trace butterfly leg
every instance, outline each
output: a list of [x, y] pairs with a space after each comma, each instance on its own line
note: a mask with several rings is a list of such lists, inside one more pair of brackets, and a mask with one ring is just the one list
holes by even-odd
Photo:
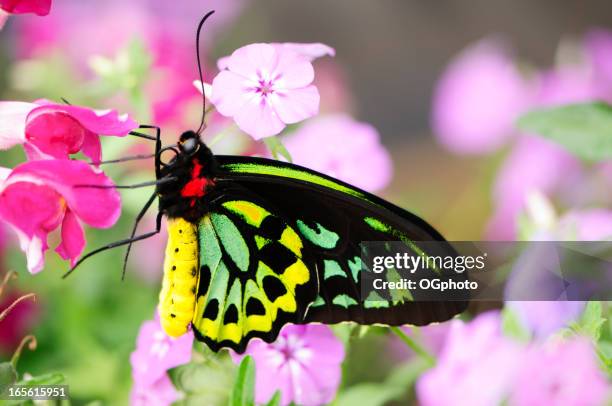
[[62, 276], [65, 278], [71, 274], [77, 267], [87, 259], [92, 256], [101, 252], [114, 248], [150, 238], [159, 233], [161, 229], [161, 224], [163, 213], [161, 212], [157, 214], [156, 223], [156, 230], [151, 232], [130, 238], [114, 242], [90, 252], [84, 256], [68, 271]]
[[[149, 209], [155, 200], [158, 194], [155, 191], [150, 197], [137, 216], [134, 222], [131, 235], [130, 234], [130, 239], [134, 238], [137, 230], [138, 225]], [[124, 260], [122, 271], [122, 280], [124, 280], [129, 256], [132, 245], [132, 241], [128, 245], [126, 253]]]

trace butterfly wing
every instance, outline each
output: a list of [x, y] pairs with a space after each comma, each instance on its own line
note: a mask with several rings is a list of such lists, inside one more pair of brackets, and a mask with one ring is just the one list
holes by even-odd
[[199, 279], [192, 325], [197, 337], [215, 351], [223, 347], [229, 347], [241, 353], [251, 338], [258, 337], [268, 342], [274, 341], [283, 325], [287, 323], [297, 323], [304, 319], [309, 304], [316, 298], [318, 282], [314, 266], [314, 258], [304, 248], [303, 242], [293, 226], [258, 202], [225, 192], [223, 200], [217, 202], [211, 212], [200, 220], [198, 227], [200, 253], [199, 260]]
[[217, 186], [221, 191], [230, 190], [237, 196], [246, 196], [259, 202], [296, 232], [303, 245], [302, 253], [310, 259], [304, 264], [310, 269], [311, 280], [318, 279], [318, 293], [299, 323], [317, 322], [332, 323], [349, 320], [364, 324], [383, 324], [396, 325], [407, 324], [422, 325], [446, 320], [463, 311], [468, 306], [466, 301], [412, 301], [405, 297], [396, 297], [387, 301], [379, 297], [371, 301], [373, 292], [361, 292], [361, 250], [359, 244], [363, 241], [401, 241], [419, 251], [418, 241], [441, 241], [436, 253], [427, 254], [446, 255], [457, 255], [454, 250], [435, 229], [418, 217], [369, 193], [337, 180], [299, 166], [261, 158], [226, 156], [217, 156], [219, 172], [216, 178]]

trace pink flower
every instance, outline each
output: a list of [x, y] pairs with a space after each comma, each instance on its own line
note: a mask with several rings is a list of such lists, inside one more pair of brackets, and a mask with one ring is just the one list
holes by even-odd
[[566, 213], [559, 221], [559, 232], [566, 236], [568, 240], [593, 241], [608, 240], [612, 239], [612, 210], [602, 209], [591, 209], [587, 210], [577, 210]]
[[510, 54], [501, 43], [491, 40], [483, 40], [462, 52], [447, 68], [436, 87], [434, 94], [432, 112], [432, 126], [437, 137], [444, 146], [457, 153], [468, 154], [479, 154], [494, 151], [502, 145], [514, 134], [514, 122], [531, 104], [531, 89], [519, 73]]
[[130, 359], [133, 379], [137, 387], [149, 387], [166, 375], [166, 371], [177, 366], [188, 363], [191, 359], [194, 336], [191, 331], [177, 338], [172, 338], [166, 335], [160, 324], [159, 318], [157, 315], [155, 320], [146, 321], [141, 326], [137, 340], [136, 350], [131, 354]]
[[[256, 369], [256, 403], [264, 403], [269, 401], [276, 391], [280, 389], [282, 396], [281, 405], [287, 405], [292, 402], [306, 406], [311, 406], [325, 404], [331, 401], [334, 397], [339, 385], [341, 376], [341, 364], [344, 358], [344, 349], [341, 342], [336, 338], [330, 328], [324, 325], [309, 324], [311, 325], [285, 325], [275, 343], [268, 344], [260, 340], [254, 340], [249, 343], [245, 355], [251, 355], [255, 361]], [[234, 355], [234, 360], [239, 361], [242, 357]]]
[[566, 326], [572, 321], [576, 320], [584, 309], [585, 303], [577, 301], [560, 301], [519, 301], [507, 302], [506, 306], [508, 306], [516, 312], [523, 325], [538, 338], [545, 339], [551, 334]]
[[18, 144], [23, 144], [30, 159], [41, 159], [50, 158], [67, 159], [70, 155], [81, 151], [95, 162], [101, 160], [101, 152], [100, 135], [124, 136], [139, 125], [126, 115], [120, 116], [115, 110], [98, 111], [82, 107], [40, 101], [35, 103], [11, 102], [0, 102], [0, 145], [0, 149], [5, 149]]
[[591, 344], [586, 339], [578, 338], [570, 341], [554, 342], [547, 346], [530, 348], [524, 358], [510, 398], [510, 404], [519, 406], [526, 405], [573, 405], [594, 406], [603, 404], [609, 391], [609, 386], [604, 375], [598, 366], [598, 362]]
[[510, 240], [516, 237], [516, 219], [523, 209], [527, 195], [531, 192], [537, 191], [546, 194], [554, 193], [560, 189], [563, 184], [580, 173], [580, 163], [568, 152], [558, 145], [542, 138], [525, 136], [520, 138], [499, 171], [494, 190], [494, 199], [496, 203], [496, 210], [488, 226], [488, 237], [493, 239]]
[[280, 133], [287, 125], [299, 122], [317, 114], [319, 106], [319, 94], [317, 88], [311, 84], [314, 79], [314, 70], [310, 60], [293, 51], [268, 44], [251, 44], [238, 49], [229, 57], [227, 69], [220, 72], [213, 80], [211, 100], [221, 114], [228, 117], [233, 117], [239, 128], [257, 140]]
[[[270, 43], [280, 51], [291, 51], [299, 54], [311, 62], [319, 58], [326, 56], [335, 56], [335, 50], [327, 45], [320, 43]], [[221, 70], [227, 69], [229, 66], [230, 56], [220, 58], [217, 62], [217, 67]]]
[[130, 406], [165, 406], [170, 405], [179, 399], [179, 395], [173, 385], [167, 374], [165, 374], [151, 385], [140, 385], [136, 384], [132, 389], [130, 396]]
[[69, 259], [73, 265], [84, 249], [85, 239], [81, 221], [97, 228], [106, 228], [112, 226], [120, 216], [120, 196], [115, 189], [85, 188], [74, 188], [78, 184], [112, 186], [112, 181], [102, 173], [95, 172], [91, 166], [81, 161], [67, 160], [42, 160], [26, 162], [14, 168], [0, 185], [0, 218], [10, 224], [17, 233], [22, 249], [26, 254], [29, 272], [36, 273], [43, 269], [44, 253], [48, 248], [46, 235], [61, 226], [61, 242], [56, 250], [63, 259]]
[[14, 14], [33, 13], [42, 16], [49, 14], [51, 6], [51, 0], [0, 0], [0, 9], [8, 13]]
[[594, 81], [599, 84], [604, 86], [609, 93], [608, 101], [612, 95], [612, 31], [604, 29], [593, 29], [585, 35], [584, 44], [584, 49], [589, 59], [590, 64], [593, 70], [594, 77]]
[[468, 324], [458, 320], [452, 321], [448, 337], [436, 366], [421, 376], [416, 386], [419, 403], [424, 406], [456, 404], [459, 399], [462, 404], [487, 406], [501, 404], [509, 390], [521, 361], [521, 347], [501, 335], [500, 318], [498, 312], [488, 312], [480, 315]]
[[390, 156], [386, 149], [381, 145], [379, 135], [376, 129], [369, 124], [358, 122], [345, 115], [331, 115], [309, 121], [284, 140], [285, 145], [296, 164], [304, 166], [337, 178], [368, 191], [378, 191], [386, 187], [390, 182], [393, 170]]

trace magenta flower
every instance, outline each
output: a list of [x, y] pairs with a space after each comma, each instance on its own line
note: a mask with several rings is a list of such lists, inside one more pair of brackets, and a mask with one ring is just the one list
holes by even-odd
[[130, 395], [130, 406], [167, 406], [172, 404], [179, 399], [179, 395], [172, 383], [167, 374], [165, 374], [151, 385], [140, 385], [136, 384], [132, 389]]
[[447, 68], [436, 87], [434, 94], [432, 112], [432, 125], [435, 133], [441, 143], [453, 152], [464, 154], [478, 154], [492, 152], [505, 143], [514, 133], [514, 122], [530, 105], [532, 91], [517, 69], [509, 52], [502, 44], [491, 40], [483, 40], [462, 52]]
[[51, 0], [0, 0], [0, 9], [8, 13], [15, 14], [33, 13], [42, 16], [49, 14], [51, 6]]
[[509, 390], [521, 361], [522, 350], [518, 345], [503, 337], [501, 333], [499, 312], [488, 312], [480, 315], [469, 323], [456, 320], [452, 321], [448, 337], [436, 366], [421, 376], [416, 387], [419, 403], [424, 406], [456, 404], [459, 399], [462, 404], [487, 406], [501, 404]]
[[345, 115], [332, 115], [315, 119], [307, 122], [284, 140], [285, 145], [296, 164], [304, 166], [337, 178], [368, 191], [377, 191], [385, 188], [390, 182], [393, 170], [390, 155], [382, 145], [377, 130], [369, 124], [358, 122]]
[[[329, 326], [311, 324], [309, 325], [286, 325], [275, 342], [269, 344], [259, 340], [254, 340], [249, 343], [245, 355], [251, 355], [255, 361], [256, 369], [256, 385], [255, 394], [257, 403], [264, 403], [270, 400], [276, 391], [280, 389], [282, 396], [281, 405], [287, 405], [292, 402], [305, 406], [314, 406], [328, 403], [333, 399], [340, 383], [341, 375], [341, 364], [344, 358], [344, 349], [342, 344], [334, 335]], [[234, 360], [239, 362], [242, 356], [233, 355]]]
[[594, 406], [603, 404], [609, 391], [609, 386], [604, 375], [598, 366], [598, 362], [591, 344], [586, 339], [579, 338], [569, 341], [553, 342], [546, 346], [530, 348], [523, 359], [510, 399], [510, 405], [573, 405]]
[[43, 160], [26, 162], [14, 168], [0, 185], [0, 218], [8, 223], [17, 232], [22, 250], [26, 253], [28, 270], [34, 274], [43, 269], [44, 253], [48, 248], [47, 241], [48, 234], [61, 226], [61, 242], [56, 250], [63, 259], [69, 259], [73, 265], [84, 249], [85, 239], [81, 221], [97, 228], [107, 228], [113, 225], [120, 215], [120, 197], [117, 191], [113, 189], [87, 188], [74, 188], [80, 184], [88, 185], [111, 186], [113, 182], [102, 173], [94, 171], [90, 165], [81, 161], [67, 160]]
[[[585, 35], [584, 45], [584, 49], [589, 58], [590, 64], [593, 70], [595, 82], [604, 86], [609, 93], [612, 89], [612, 31], [603, 29], [594, 29]], [[612, 91], [608, 96], [609, 102], [612, 95]]]
[[81, 151], [95, 162], [101, 160], [101, 152], [100, 135], [124, 136], [139, 125], [126, 115], [120, 116], [115, 110], [98, 111], [82, 107], [40, 101], [35, 103], [9, 102], [0, 102], [0, 144], [0, 148], [5, 149], [17, 144], [23, 144], [30, 159], [43, 159], [50, 158], [67, 159], [70, 155]]
[[157, 314], [154, 320], [147, 321], [142, 324], [137, 340], [136, 350], [131, 354], [130, 359], [132, 367], [132, 374], [135, 386], [140, 388], [149, 387], [166, 375], [166, 371], [177, 366], [188, 363], [191, 359], [194, 336], [191, 331], [177, 338], [172, 338], [166, 335], [160, 324], [159, 318]]
[[251, 44], [238, 49], [229, 57], [226, 70], [221, 71], [213, 80], [211, 100], [220, 114], [234, 119], [239, 128], [257, 140], [280, 133], [287, 125], [299, 122], [317, 114], [319, 107], [319, 94], [317, 88], [311, 84], [314, 79], [314, 68], [308, 59], [292, 50], [274, 46], [270, 44]]

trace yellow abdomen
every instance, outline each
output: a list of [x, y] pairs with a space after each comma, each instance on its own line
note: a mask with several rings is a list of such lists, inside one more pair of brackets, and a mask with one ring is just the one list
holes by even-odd
[[186, 333], [192, 320], [195, 308], [197, 287], [199, 278], [199, 256], [197, 226], [182, 219], [168, 219], [168, 241], [165, 254], [164, 273], [158, 308], [162, 327], [168, 336], [177, 337]]

